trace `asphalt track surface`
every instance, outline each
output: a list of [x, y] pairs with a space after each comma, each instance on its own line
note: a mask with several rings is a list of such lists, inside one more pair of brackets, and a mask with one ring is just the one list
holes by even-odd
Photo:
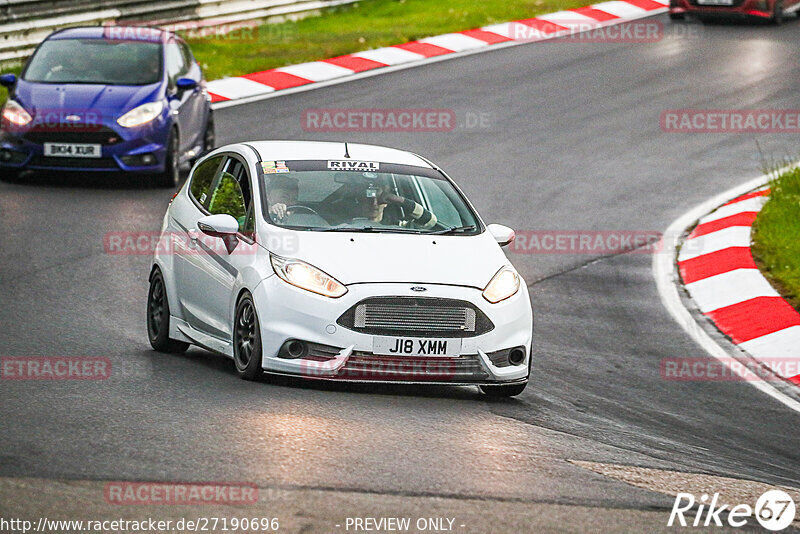
[[[103, 237], [107, 232], [157, 230], [172, 191], [144, 188], [136, 179], [34, 176], [12, 183], [0, 182], [0, 295], [0, 354], [7, 356], [108, 356], [115, 370], [110, 380], [94, 382], [3, 382], [0, 386], [0, 477], [75, 480], [251, 481], [262, 487], [354, 492], [371, 495], [418, 496], [519, 502], [519, 511], [538, 502], [616, 510], [656, 510], [665, 524], [672, 498], [593, 474], [565, 460], [582, 460], [703, 473], [791, 486], [800, 486], [800, 416], [745, 383], [664, 381], [658, 371], [664, 358], [705, 356], [663, 309], [651, 275], [651, 255], [508, 254], [530, 285], [536, 320], [533, 377], [528, 389], [517, 400], [489, 401], [472, 388], [328, 385], [276, 379], [249, 384], [236, 378], [232, 362], [197, 349], [179, 357], [152, 352], [143, 325], [150, 257], [104, 254]], [[499, 50], [217, 111], [219, 143], [269, 138], [335, 140], [381, 144], [419, 152], [441, 165], [460, 184], [485, 219], [521, 230], [661, 230], [692, 206], [759, 173], [760, 152], [777, 158], [797, 154], [796, 135], [670, 134], [660, 131], [659, 116], [664, 109], [798, 109], [797, 41], [800, 23], [791, 18], [783, 27], [685, 24], [678, 35], [663, 15], [666, 37], [657, 43], [538, 43]], [[442, 133], [309, 133], [302, 130], [301, 115], [308, 108], [448, 108], [460, 116], [483, 113], [491, 125]]]

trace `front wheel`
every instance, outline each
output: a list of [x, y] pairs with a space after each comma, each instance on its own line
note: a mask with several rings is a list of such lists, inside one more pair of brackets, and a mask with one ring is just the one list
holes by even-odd
[[488, 385], [480, 386], [480, 388], [485, 395], [492, 397], [512, 397], [521, 394], [525, 389], [527, 385], [527, 381], [521, 384], [505, 385]]
[[262, 375], [262, 351], [260, 333], [260, 326], [251, 294], [245, 294], [240, 300], [236, 308], [233, 332], [233, 354], [237, 374], [244, 380], [255, 380]]
[[170, 313], [166, 287], [161, 272], [156, 269], [151, 278], [147, 304], [147, 327], [150, 344], [156, 351], [168, 353], [183, 353], [191, 346], [185, 342], [169, 339]]
[[180, 182], [179, 147], [179, 141], [177, 133], [174, 129], [170, 131], [166, 146], [165, 167], [163, 172], [156, 175], [154, 181], [156, 186], [174, 188], [178, 186]]

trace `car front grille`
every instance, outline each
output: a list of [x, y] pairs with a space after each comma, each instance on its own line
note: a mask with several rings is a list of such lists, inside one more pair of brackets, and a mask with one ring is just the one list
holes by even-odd
[[354, 351], [345, 365], [336, 376], [337, 379], [371, 381], [449, 382], [478, 382], [488, 380], [489, 376], [480, 364], [478, 355], [464, 355], [454, 358], [406, 357], [379, 356], [368, 352]]
[[730, 5], [715, 5], [699, 4], [697, 0], [689, 0], [690, 4], [694, 6], [705, 8], [723, 8], [721, 9], [729, 8], [733, 8], [738, 7], [744, 4], [745, 0], [733, 0], [733, 3]]
[[103, 169], [119, 169], [114, 159], [106, 158], [82, 158], [60, 157], [48, 157], [35, 155], [29, 163], [30, 166], [41, 167], [80, 168]]
[[471, 337], [483, 334], [493, 329], [493, 325], [483, 312], [471, 303], [459, 300], [424, 297], [374, 297], [363, 300], [346, 311], [337, 321], [339, 325], [358, 332], [375, 335], [385, 335], [446, 338], [453, 337]]
[[24, 134], [23, 138], [27, 141], [38, 144], [51, 143], [82, 143], [91, 144], [112, 145], [121, 141], [120, 135], [110, 128], [103, 127], [97, 129], [77, 131], [73, 128], [72, 130], [49, 130], [31, 131]]

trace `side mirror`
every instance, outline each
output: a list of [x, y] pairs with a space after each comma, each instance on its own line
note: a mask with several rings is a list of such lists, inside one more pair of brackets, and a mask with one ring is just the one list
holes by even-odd
[[184, 91], [191, 90], [198, 86], [198, 82], [190, 78], [179, 78], [176, 82], [176, 87], [178, 91]]
[[487, 229], [501, 247], [506, 246], [513, 242], [516, 236], [514, 230], [506, 226], [497, 224], [489, 224]]
[[239, 243], [239, 241], [236, 235], [239, 229], [239, 225], [236, 219], [228, 214], [217, 214], [215, 215], [205, 216], [198, 220], [197, 224], [198, 230], [209, 236], [221, 238], [225, 244], [228, 254], [231, 254]]
[[16, 84], [17, 78], [15, 74], [8, 73], [10, 74], [4, 74], [0, 75], [0, 85], [9, 88]]
[[235, 235], [239, 229], [238, 221], [230, 215], [226, 214], [218, 214], [203, 217], [197, 221], [197, 225], [199, 230], [208, 235], [216, 237], [223, 237], [229, 235]]

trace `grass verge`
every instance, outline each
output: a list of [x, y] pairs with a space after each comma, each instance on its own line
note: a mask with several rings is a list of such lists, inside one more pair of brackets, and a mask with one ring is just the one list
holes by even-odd
[[[210, 33], [194, 37], [191, 32], [181, 32], [189, 43], [208, 80], [241, 75], [299, 63], [308, 62], [411, 41], [434, 35], [471, 29], [495, 23], [529, 18], [546, 13], [588, 5], [587, 0], [367, 0], [358, 3], [323, 10], [321, 15], [277, 24], [266, 24], [251, 28], [239, 28], [226, 35]], [[0, 93], [0, 106], [6, 101], [7, 91], [3, 89]], [[2, 70], [19, 74], [21, 67]]]
[[753, 228], [753, 240], [752, 251], [758, 265], [773, 285], [794, 307], [800, 311], [800, 168], [795, 168], [776, 177], [770, 182], [771, 192], [769, 199], [759, 214]]
[[408, 42], [430, 36], [476, 28], [490, 24], [522, 19], [588, 4], [587, 0], [368, 0], [360, 3], [325, 10], [320, 16], [279, 24], [264, 25], [250, 31], [232, 32], [229, 38], [218, 36], [194, 39], [186, 35], [198, 62], [202, 65], [209, 80], [261, 71], [293, 64], [329, 58], [375, 48]]

